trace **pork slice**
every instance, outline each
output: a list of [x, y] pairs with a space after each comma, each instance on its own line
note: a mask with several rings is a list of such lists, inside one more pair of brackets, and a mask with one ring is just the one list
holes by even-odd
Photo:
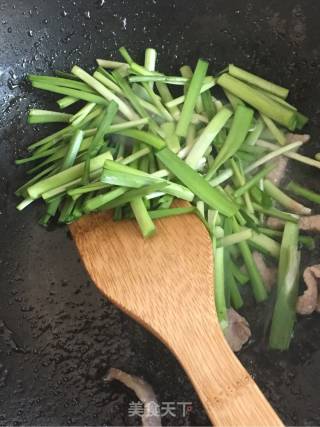
[[254, 250], [253, 254], [253, 258], [267, 288], [269, 290], [276, 284], [277, 276], [277, 269], [274, 267], [269, 267], [265, 262], [264, 256], [260, 253]]
[[294, 143], [295, 142], [300, 142], [305, 143], [309, 142], [310, 138], [310, 135], [308, 134], [302, 134], [290, 133], [290, 132], [286, 134], [286, 144]]
[[305, 269], [303, 275], [304, 281], [307, 287], [303, 294], [298, 299], [296, 309], [297, 313], [304, 315], [308, 315], [312, 313], [316, 310], [319, 310], [320, 306], [319, 296], [318, 281], [320, 278], [320, 264], [316, 265], [310, 266]]
[[122, 383], [129, 388], [134, 391], [138, 398], [144, 405], [144, 411], [142, 417], [142, 425], [145, 427], [156, 427], [161, 426], [161, 419], [159, 411], [159, 406], [157, 401], [156, 396], [151, 386], [146, 382], [140, 378], [129, 374], [125, 372], [115, 368], [111, 368], [108, 373], [104, 380], [108, 382], [114, 380], [116, 380]]
[[248, 341], [251, 336], [251, 332], [250, 329], [249, 324], [246, 319], [234, 310], [231, 307], [228, 311], [228, 327], [224, 330], [225, 337], [232, 350], [236, 352], [240, 351], [243, 345]]
[[274, 169], [267, 175], [267, 178], [275, 185], [279, 185], [283, 179], [285, 175], [288, 163], [288, 158], [284, 156], [280, 156], [277, 160], [275, 160], [276, 165]]
[[266, 223], [267, 226], [273, 229], [278, 230], [282, 230], [284, 227], [284, 221], [280, 219], [272, 217], [268, 217]]
[[320, 230], [320, 215], [311, 215], [313, 216], [309, 216], [301, 217], [299, 221], [299, 228], [302, 230], [311, 231], [315, 231], [319, 232]]

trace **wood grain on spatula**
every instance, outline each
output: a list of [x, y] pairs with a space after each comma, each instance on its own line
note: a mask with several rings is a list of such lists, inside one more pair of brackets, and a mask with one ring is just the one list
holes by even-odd
[[135, 222], [129, 220], [114, 222], [110, 213], [86, 216], [70, 226], [71, 231], [85, 266], [95, 284], [107, 298], [153, 333], [167, 345], [176, 356], [189, 376], [212, 422], [217, 426], [279, 426], [283, 425], [278, 417], [253, 380], [227, 345], [220, 328], [214, 307], [213, 286], [213, 262], [211, 241], [206, 229], [198, 218], [193, 214], [167, 218], [156, 221], [157, 234], [149, 239], [143, 239]]

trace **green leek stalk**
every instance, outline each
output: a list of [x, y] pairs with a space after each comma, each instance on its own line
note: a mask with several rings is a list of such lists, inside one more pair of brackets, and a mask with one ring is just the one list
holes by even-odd
[[230, 264], [231, 258], [230, 254], [228, 250], [224, 250], [224, 271], [226, 287], [227, 285], [230, 296], [230, 300], [231, 304], [235, 310], [236, 310], [240, 309], [243, 305], [243, 300], [238, 288], [235, 278], [230, 268]]
[[101, 67], [105, 68], [114, 69], [125, 67], [127, 67], [128, 69], [128, 65], [126, 63], [117, 61], [100, 59], [97, 59], [97, 64]]
[[54, 164], [53, 164], [44, 169], [21, 186], [15, 191], [15, 195], [27, 197], [27, 193], [26, 191], [28, 187], [37, 182], [43, 177], [52, 175], [57, 172], [58, 172], [58, 167]]
[[163, 74], [156, 72], [147, 70], [146, 68], [134, 62], [132, 58], [125, 47], [121, 47], [120, 49], [119, 47], [119, 52], [128, 64], [134, 74], [142, 75], [145, 76], [149, 76], [158, 75], [162, 76]]
[[[259, 145], [274, 150], [270, 153], [269, 153], [262, 157], [252, 164], [245, 169], [245, 173], [248, 173], [252, 171], [258, 167], [268, 162], [281, 155], [285, 155], [289, 157], [291, 157], [291, 155], [296, 155], [296, 153], [291, 153], [291, 151], [293, 151], [299, 148], [303, 143], [298, 141], [296, 142], [291, 143], [279, 148], [277, 145], [268, 143], [263, 141], [264, 142], [264, 145], [260, 144], [261, 140], [256, 143]], [[319, 165], [320, 167], [320, 161], [319, 163], [318, 161]], [[272, 148], [269, 147], [272, 146]], [[313, 159], [308, 159], [311, 160]]]
[[100, 180], [102, 183], [114, 186], [118, 186], [132, 188], [140, 188], [144, 186], [158, 183], [163, 181], [162, 179], [152, 176], [148, 174], [138, 174], [123, 172], [122, 171], [110, 170], [106, 167], [104, 167], [104, 170], [101, 176]]
[[84, 82], [78, 81], [80, 80], [62, 78], [58, 77], [47, 76], [29, 75], [28, 74], [28, 79], [30, 80], [32, 84], [35, 83], [44, 83], [57, 86], [84, 91], [91, 93], [95, 93], [94, 89], [93, 89], [88, 85]]
[[68, 123], [72, 116], [71, 114], [63, 113], [54, 111], [37, 109], [32, 109], [29, 111], [28, 118], [28, 123], [31, 124], [55, 123]]
[[214, 290], [216, 311], [222, 330], [226, 329], [228, 325], [228, 321], [226, 301], [225, 287], [224, 266], [224, 247], [220, 247], [215, 249], [215, 277]]
[[225, 94], [233, 109], [235, 111], [238, 105], [244, 105], [243, 101], [237, 97], [225, 90], [224, 89]]
[[190, 125], [195, 106], [199, 95], [200, 95], [200, 90], [206, 76], [208, 65], [206, 61], [200, 59], [197, 64], [196, 68], [191, 80], [190, 85], [187, 92], [185, 101], [183, 105], [182, 111], [177, 125], [176, 132], [178, 136], [185, 137], [187, 136], [189, 125]]
[[[62, 162], [60, 171], [63, 171], [73, 166], [80, 148], [81, 144], [83, 140], [83, 131], [77, 130], [71, 140], [69, 145], [65, 156]], [[47, 210], [47, 214], [44, 219], [43, 224], [44, 226], [48, 222], [51, 217], [55, 216], [56, 213], [59, 206], [62, 201], [63, 196], [58, 196], [48, 203]]]
[[88, 103], [83, 107], [76, 113], [70, 118], [70, 122], [73, 123], [74, 126], [80, 123], [88, 114], [92, 112], [96, 105], [95, 103]]
[[[309, 236], [305, 236], [299, 235], [299, 236], [298, 240], [300, 244], [310, 251], [315, 249], [316, 245], [315, 240], [313, 237]], [[260, 232], [268, 236], [269, 237], [277, 239], [282, 239], [283, 232], [278, 230], [274, 230], [269, 228], [259, 226], [258, 228]]]
[[260, 117], [256, 121], [255, 127], [248, 135], [244, 143], [244, 145], [253, 146], [255, 145], [257, 141], [260, 137], [264, 129], [264, 125]]
[[84, 203], [83, 210], [84, 213], [89, 213], [99, 209], [110, 202], [120, 197], [128, 191], [128, 189], [123, 187], [119, 187], [115, 189], [98, 195], [94, 197], [93, 197]]
[[264, 254], [272, 257], [276, 259], [278, 259], [280, 254], [280, 244], [274, 240], [270, 237], [262, 233], [260, 233], [252, 232], [252, 236], [249, 239], [249, 244], [255, 248], [259, 251]]
[[116, 185], [131, 188], [140, 188], [147, 185], [166, 183], [165, 192], [166, 193], [178, 198], [188, 201], [192, 201], [194, 198], [194, 194], [187, 188], [182, 185], [161, 178], [168, 176], [168, 171], [164, 170], [159, 170], [152, 174], [149, 174], [140, 170], [125, 165], [118, 162], [106, 160], [104, 166], [104, 170], [100, 178], [101, 182], [112, 185]]
[[105, 75], [98, 71], [96, 71], [93, 73], [93, 77], [105, 86], [116, 94], [123, 96], [123, 93], [120, 87], [110, 78], [105, 76]]
[[32, 151], [37, 148], [49, 144], [47, 143], [54, 144], [60, 142], [65, 137], [72, 134], [74, 130], [71, 126], [68, 126], [64, 128], [40, 140], [28, 146], [28, 151]]
[[[257, 302], [261, 302], [267, 299], [268, 295], [260, 273], [257, 268], [248, 245], [244, 240], [238, 244], [243, 259], [246, 266], [247, 271], [250, 278], [250, 282], [254, 296]], [[236, 232], [240, 231], [240, 228], [235, 219], [232, 224], [233, 226], [233, 231]]]
[[[124, 95], [128, 100], [136, 112], [143, 118], [147, 118], [149, 122], [150, 128], [153, 132], [159, 133], [158, 126], [156, 122], [152, 119], [150, 117], [146, 110], [147, 106], [143, 104], [142, 99], [137, 96], [126, 80], [122, 77], [118, 71], [113, 71], [113, 75], [121, 89]], [[155, 110], [154, 113], [159, 114], [157, 110]], [[150, 104], [151, 108], [154, 105]], [[149, 109], [149, 102], [148, 107]]]
[[162, 104], [161, 99], [153, 90], [150, 86], [149, 83], [142, 83], [142, 85], [146, 92], [149, 98], [151, 103], [156, 107], [158, 113], [157, 114], [165, 120], [168, 121], [174, 121], [173, 117], [172, 116], [169, 112], [167, 108]]
[[311, 209], [304, 206], [288, 196], [281, 190], [270, 181], [268, 179], [264, 179], [264, 188], [265, 192], [271, 196], [275, 200], [280, 204], [288, 209], [292, 212], [301, 215], [308, 215], [311, 213]]
[[244, 185], [234, 191], [233, 195], [236, 199], [237, 198], [241, 196], [251, 189], [251, 188], [259, 183], [261, 179], [265, 177], [267, 175], [274, 169], [275, 165], [276, 164], [270, 164], [257, 173], [257, 174], [248, 180], [247, 181]]
[[132, 189], [128, 191], [126, 190], [119, 196], [104, 204], [99, 208], [102, 210], [113, 209], [119, 206], [122, 206], [136, 198], [143, 197], [153, 192], [162, 190], [166, 187], [166, 183], [157, 183], [159, 184], [154, 184], [137, 189]]
[[137, 140], [146, 144], [149, 145], [157, 150], [160, 150], [166, 146], [166, 145], [165, 141], [156, 135], [144, 131], [133, 129], [129, 129], [125, 130], [120, 130], [116, 132], [117, 134], [121, 135], [126, 136], [135, 140]]
[[[121, 164], [126, 165], [131, 164], [137, 160], [151, 153], [151, 151], [149, 147], [144, 147], [146, 148], [143, 148], [131, 153], [130, 155], [121, 160], [120, 161]], [[135, 148], [135, 145], [134, 146]]]
[[288, 350], [293, 332], [293, 328], [296, 318], [296, 305], [298, 294], [298, 283], [300, 258], [300, 254], [298, 250], [298, 239], [299, 229], [298, 225], [290, 222], [286, 222], [281, 245], [277, 284], [277, 291], [276, 300], [273, 313], [269, 343], [270, 348], [280, 350]]
[[[230, 164], [233, 171], [233, 180], [235, 184], [238, 188], [243, 187], [246, 183], [246, 182], [240, 162], [239, 167], [236, 161], [232, 158], [230, 160]], [[243, 195], [243, 199], [247, 209], [249, 213], [253, 214], [255, 212], [254, 211], [251, 199], [250, 194], [249, 192], [245, 192]]]
[[111, 101], [102, 117], [100, 124], [94, 137], [86, 153], [85, 158], [85, 166], [84, 173], [82, 178], [82, 182], [85, 186], [89, 181], [90, 171], [90, 163], [91, 159], [97, 155], [101, 147], [104, 142], [104, 138], [105, 134], [109, 131], [111, 125], [117, 113], [118, 109], [118, 105], [115, 101]]
[[286, 187], [289, 191], [298, 196], [300, 196], [306, 199], [315, 203], [320, 204], [320, 194], [313, 191], [309, 190], [302, 186], [298, 184], [291, 181]]
[[156, 231], [156, 228], [146, 208], [143, 199], [140, 197], [138, 197], [131, 200], [130, 205], [131, 207], [137, 222], [139, 225], [142, 234], [145, 239], [154, 235]]
[[206, 127], [194, 144], [191, 149], [185, 161], [191, 168], [196, 169], [198, 164], [200, 160], [205, 154], [217, 135], [221, 130], [232, 115], [232, 112], [226, 108], [223, 108], [215, 115]]
[[257, 87], [265, 91], [284, 99], [286, 99], [289, 93], [289, 90], [285, 88], [275, 84], [238, 67], [232, 64], [230, 64], [228, 68], [229, 73], [234, 77], [245, 82]]
[[[184, 65], [180, 67], [180, 72], [182, 77], [186, 79], [186, 81], [184, 85], [184, 94], [186, 95], [190, 85], [191, 80], [193, 76], [193, 72], [190, 66], [188, 65]], [[195, 108], [197, 108], [197, 101], [196, 104]], [[198, 99], [197, 100], [198, 102]]]
[[46, 150], [34, 152], [34, 153], [32, 156], [16, 160], [15, 163], [19, 165], [19, 164], [23, 164], [35, 161], [41, 159], [45, 157], [48, 157], [56, 154], [57, 148], [55, 147], [53, 147]]
[[294, 130], [296, 126], [296, 115], [295, 111], [288, 109], [270, 98], [262, 94], [257, 90], [245, 83], [235, 78], [228, 74], [223, 74], [218, 78], [217, 83], [225, 89], [237, 96], [248, 104], [255, 108], [263, 114], [280, 124], [291, 130]]
[[277, 145], [275, 144], [270, 143], [266, 141], [261, 140], [256, 143], [260, 146], [266, 148], [272, 152], [266, 155], [267, 157], [277, 152], [278, 154], [280, 150], [285, 150], [282, 154], [286, 155], [285, 156], [300, 162], [316, 168], [320, 169], [320, 161], [313, 159], [295, 152], [294, 151], [304, 143], [300, 142], [297, 142], [286, 145], [286, 146], [279, 149]]
[[159, 82], [167, 84], [178, 85], [183, 85], [188, 82], [188, 79], [187, 79], [183, 77], [171, 76], [167, 76], [163, 75], [161, 76], [154, 75], [150, 76], [133, 76], [129, 77], [129, 82], [132, 83], [146, 83], [146, 82], [150, 83]]
[[118, 207], [116, 208], [115, 209], [113, 215], [113, 221], [118, 222], [122, 220], [123, 218], [124, 220], [123, 209], [122, 207]]
[[[100, 73], [100, 74], [114, 83], [117, 84], [117, 83], [111, 72], [105, 70], [103, 67], [99, 66], [96, 70], [95, 72]], [[128, 75], [126, 71], [123, 69], [118, 70], [120, 71], [122, 76], [126, 76]]]
[[[213, 87], [214, 85], [215, 87], [216, 81], [210, 76], [206, 76], [208, 77], [205, 77], [203, 84], [200, 89], [200, 94], [201, 94], [207, 91]], [[167, 102], [166, 102], [165, 106], [169, 109], [170, 109], [177, 106], [183, 104], [185, 101], [186, 97], [185, 94], [174, 99]]]
[[155, 49], [151, 48], [147, 48], [145, 51], [145, 56], [144, 67], [145, 67], [147, 71], [154, 72], [155, 70], [157, 58], [157, 52]]
[[[44, 193], [63, 185], [69, 182], [77, 179], [81, 177], [83, 173], [84, 169], [84, 161], [63, 171], [39, 181], [27, 188], [27, 192], [30, 198], [36, 199], [40, 197]], [[97, 156], [91, 160], [90, 165], [91, 170], [94, 171], [102, 168], [104, 163], [106, 159], [112, 159], [111, 153], [107, 152]]]
[[265, 208], [256, 203], [252, 203], [255, 210], [269, 216], [283, 220], [295, 223], [298, 223], [299, 219], [298, 215], [285, 212], [284, 212], [272, 207], [270, 208]]
[[106, 105], [108, 104], [107, 100], [101, 96], [95, 94], [91, 92], [85, 90], [81, 90], [73, 89], [68, 87], [60, 86], [40, 81], [33, 81], [32, 86], [39, 89], [44, 90], [62, 95], [69, 96], [77, 99], [78, 100], [83, 100], [89, 102], [93, 102], [97, 104]]
[[311, 236], [299, 236], [299, 243], [310, 251], [313, 251], [316, 247], [316, 243], [315, 239]]
[[31, 204], [34, 200], [35, 199], [27, 198], [23, 200], [16, 206], [17, 211], [18, 210], [21, 211]]
[[70, 197], [75, 198], [83, 194], [90, 193], [108, 188], [108, 184], [106, 184], [99, 182], [92, 182], [88, 184], [87, 185], [71, 189], [72, 190], [67, 191], [67, 193]]
[[[71, 189], [75, 188], [81, 185], [82, 175], [80, 177], [62, 184], [57, 187], [55, 187], [41, 194], [42, 199], [45, 201], [49, 201], [56, 196], [61, 195], [66, 193]], [[94, 181], [101, 175], [102, 171], [102, 167], [95, 170], [93, 170], [90, 174], [90, 179]]]
[[238, 208], [236, 204], [232, 202], [229, 198], [213, 187], [195, 171], [168, 149], [164, 148], [156, 153], [156, 157], [161, 161], [170, 172], [174, 175], [201, 200], [208, 204], [211, 208], [219, 210], [222, 213], [227, 216], [232, 216], [237, 212]]
[[[160, 82], [156, 82], [156, 87], [158, 91], [163, 103], [166, 104], [173, 100], [172, 94], [171, 93], [168, 87], [165, 83]], [[171, 114], [174, 118], [176, 118], [180, 116], [180, 111], [178, 107], [177, 106], [169, 107], [166, 105]]]
[[219, 240], [217, 242], [217, 246], [227, 247], [241, 242], [252, 238], [253, 233], [251, 229], [247, 228], [235, 233], [225, 236]]
[[249, 282], [249, 275], [244, 272], [233, 262], [231, 256], [230, 258], [229, 267], [236, 281], [241, 285], [243, 285]]
[[216, 187], [228, 180], [233, 176], [233, 172], [232, 169], [228, 168], [224, 170], [220, 173], [221, 174], [216, 175], [216, 177], [210, 180], [209, 183], [212, 187]]
[[[188, 91], [192, 77], [193, 77], [193, 72], [191, 67], [187, 65], [185, 65], [180, 68], [180, 72], [183, 78], [186, 78], [186, 81], [184, 85], [184, 94], [186, 95]], [[195, 112], [200, 114], [203, 112], [203, 108], [202, 97], [198, 96], [195, 106]]]
[[74, 208], [77, 201], [77, 198], [73, 199], [69, 198], [66, 198], [66, 199], [61, 210], [60, 215], [58, 221], [61, 223], [65, 223], [70, 216]]
[[206, 176], [207, 181], [211, 179], [218, 168], [227, 160], [235, 154], [240, 147], [244, 141], [246, 137], [252, 121], [253, 115], [253, 110], [250, 109], [241, 105], [239, 105], [236, 110], [229, 132], [225, 141], [223, 145], [215, 159]]
[[172, 122], [166, 122], [161, 125], [161, 129], [163, 130], [164, 136], [167, 146], [172, 152], [177, 153], [180, 151], [180, 141], [178, 136], [176, 135], [175, 130], [175, 124]]
[[158, 210], [167, 210], [171, 207], [174, 200], [173, 196], [171, 196], [167, 194], [163, 195], [165, 196], [160, 197], [159, 202]]
[[204, 111], [209, 121], [212, 120], [212, 119], [216, 113], [216, 109], [214, 104], [212, 98], [210, 90], [204, 91], [201, 95]]
[[235, 310], [237, 310], [243, 307], [244, 303], [243, 299], [240, 292], [237, 284], [234, 277], [230, 271], [228, 271], [229, 288], [230, 292], [231, 305], [233, 306]]
[[266, 126], [269, 130], [270, 132], [273, 136], [276, 141], [281, 145], [285, 145], [286, 143], [286, 138], [284, 134], [276, 125], [271, 119], [263, 114], [261, 114], [261, 116]]
[[60, 108], [60, 109], [64, 109], [78, 102], [78, 99], [71, 96], [65, 96], [56, 101], [58, 102], [57, 103]]
[[72, 73], [78, 77], [94, 89], [107, 100], [110, 102], [113, 101], [117, 103], [120, 112], [129, 120], [135, 120], [139, 118], [132, 109], [121, 99], [110, 90], [104, 86], [104, 85], [89, 74], [78, 66], [74, 66], [71, 71]]
[[194, 213], [196, 209], [193, 205], [189, 207], [175, 208], [162, 208], [158, 210], [152, 211], [148, 211], [149, 214], [151, 219], [160, 219], [172, 216], [176, 216]]

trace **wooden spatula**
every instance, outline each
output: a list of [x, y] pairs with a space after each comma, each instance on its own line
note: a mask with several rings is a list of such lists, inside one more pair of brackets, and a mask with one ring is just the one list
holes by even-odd
[[134, 221], [113, 222], [110, 213], [84, 217], [70, 226], [72, 234], [86, 268], [96, 285], [107, 298], [153, 333], [168, 346], [178, 359], [189, 376], [212, 422], [217, 426], [282, 426], [282, 423], [253, 380], [230, 349], [226, 342], [219, 326], [214, 305], [213, 286], [213, 261], [211, 241], [205, 228], [198, 218], [193, 214], [176, 217], [171, 217], [157, 221], [157, 234], [148, 240], [143, 239]]

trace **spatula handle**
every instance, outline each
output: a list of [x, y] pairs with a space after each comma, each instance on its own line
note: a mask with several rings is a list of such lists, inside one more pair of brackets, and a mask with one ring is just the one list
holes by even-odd
[[203, 320], [206, 316], [200, 313], [198, 318], [196, 312], [192, 322], [188, 322], [184, 329], [177, 328], [176, 333], [172, 335], [172, 342], [167, 343], [180, 361], [190, 378], [210, 418], [215, 426], [229, 427], [234, 426], [284, 426], [281, 421], [254, 381], [228, 346], [217, 322], [213, 325], [211, 320], [209, 329]]

